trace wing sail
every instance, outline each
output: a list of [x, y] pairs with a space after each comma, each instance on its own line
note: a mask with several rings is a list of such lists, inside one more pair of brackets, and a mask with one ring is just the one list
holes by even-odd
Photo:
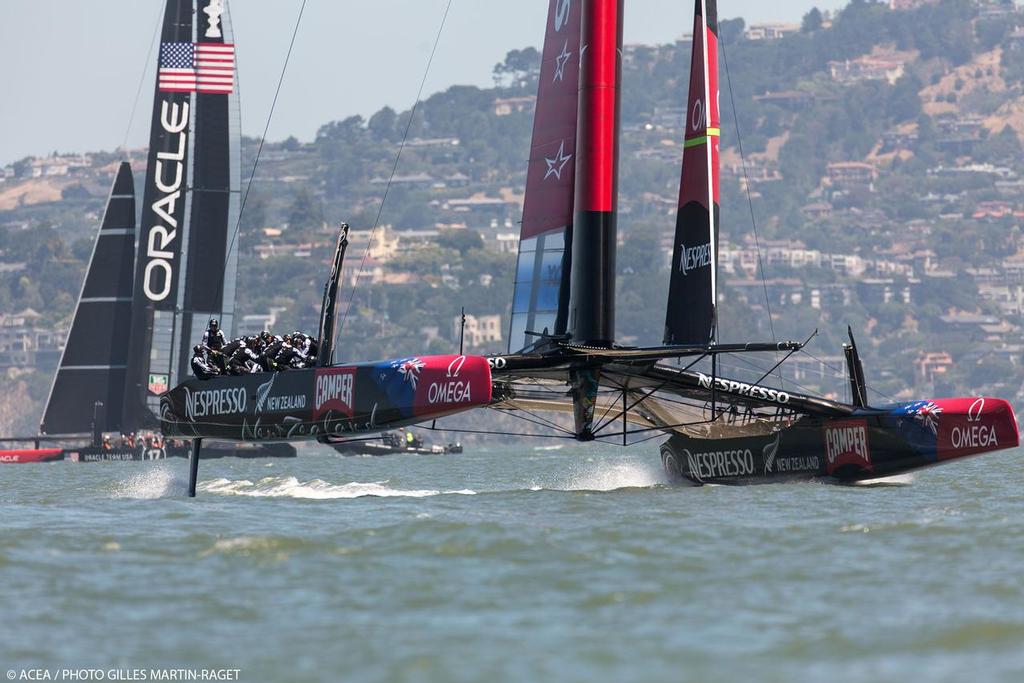
[[581, 3], [568, 0], [550, 0], [546, 36], [543, 51], [527, 179], [509, 339], [509, 351], [525, 348], [535, 341], [526, 331], [562, 334], [566, 331], [569, 288], [570, 253], [573, 216], [581, 19]]
[[194, 152], [184, 294], [181, 341], [178, 345], [178, 378], [187, 377], [192, 345], [200, 343], [209, 317], [219, 317], [221, 329], [230, 335], [233, 322], [238, 243], [233, 237], [240, 204], [240, 147], [238, 90], [235, 51], [227, 0], [199, 0], [200, 11], [196, 15], [196, 51], [204, 56], [197, 64], [204, 65], [206, 76], [202, 76], [194, 98]]
[[182, 245], [186, 230], [186, 207], [190, 168], [189, 158], [192, 139], [192, 92], [196, 88], [193, 40], [193, 0], [167, 0], [161, 31], [158, 72], [155, 85], [147, 169], [144, 186], [141, 227], [136, 256], [133, 312], [122, 430], [135, 430], [154, 421], [159, 394], [174, 384], [175, 338], [180, 330], [179, 322]]
[[716, 334], [717, 261], [719, 222], [719, 116], [716, 0], [696, 0], [688, 103], [685, 124], [684, 149], [672, 266], [664, 339], [665, 344], [706, 344]]

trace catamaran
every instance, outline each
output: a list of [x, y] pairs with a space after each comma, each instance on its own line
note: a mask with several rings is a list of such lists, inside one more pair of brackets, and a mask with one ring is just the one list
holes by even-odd
[[[345, 440], [483, 407], [520, 417], [554, 437], [632, 444], [667, 435], [659, 450], [669, 477], [681, 482], [743, 484], [802, 478], [845, 482], [885, 477], [1019, 444], [1017, 422], [1008, 401], [981, 396], [869, 405], [865, 376], [853, 333], [844, 347], [851, 401], [842, 402], [768, 383], [775, 366], [753, 381], [740, 381], [719, 372], [724, 355], [779, 354], [778, 367], [806, 344], [799, 341], [720, 343], [718, 326], [719, 140], [717, 12], [715, 0], [696, 0], [681, 177], [663, 345], [652, 347], [627, 347], [615, 341], [615, 275], [623, 0], [551, 0], [541, 66], [510, 324], [509, 353], [489, 357], [469, 356], [414, 357], [336, 367], [333, 357], [334, 305], [345, 240], [343, 230], [322, 305], [318, 368], [293, 372], [187, 381], [162, 397], [161, 424], [165, 434], [195, 439], [214, 438], [248, 441]], [[193, 456], [189, 491], [194, 494], [197, 462]]]
[[[167, 0], [162, 18], [147, 163], [140, 222], [136, 222], [135, 182], [129, 163], [122, 161], [116, 173], [64, 349], [48, 396], [37, 440], [74, 443], [89, 434], [92, 446], [67, 446], [64, 455], [77, 460], [132, 460], [188, 454], [189, 444], [170, 445], [166, 442], [101, 444], [101, 433], [130, 434], [158, 428], [159, 396], [190, 374], [191, 347], [200, 342], [209, 317], [219, 318], [222, 329], [230, 331], [234, 322], [237, 240], [233, 239], [240, 208], [241, 141], [235, 49], [227, 0]], [[208, 455], [295, 456], [294, 447], [284, 444], [255, 448], [237, 445], [210, 451]]]
[[662, 433], [670, 435], [660, 448], [664, 468], [672, 479], [694, 483], [753, 483], [794, 478], [824, 478], [847, 481], [884, 477], [985, 452], [1018, 446], [1018, 426], [1009, 402], [991, 397], [944, 398], [869, 406], [865, 376], [853, 334], [845, 347], [851, 402], [843, 403], [766, 384], [771, 368], [756, 380], [743, 382], [719, 374], [719, 359], [726, 354], [785, 353], [778, 365], [803, 347], [802, 342], [723, 344], [718, 342], [719, 152], [718, 24], [716, 0], [696, 0], [681, 177], [663, 347], [630, 349], [614, 342], [617, 168], [623, 0], [552, 0], [549, 10], [528, 175], [511, 325], [509, 355], [491, 358], [496, 409], [516, 412], [571, 411], [574, 424], [568, 431], [577, 440], [614, 439], [624, 445]]

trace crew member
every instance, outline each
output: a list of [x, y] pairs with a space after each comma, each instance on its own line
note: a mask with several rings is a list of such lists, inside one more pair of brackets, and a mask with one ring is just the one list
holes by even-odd
[[228, 374], [239, 375], [248, 374], [261, 371], [262, 368], [259, 362], [260, 358], [256, 353], [243, 342], [242, 342], [227, 361]]
[[219, 321], [215, 318], [210, 318], [208, 327], [203, 337], [202, 344], [212, 350], [219, 351], [224, 347], [227, 342], [226, 338], [223, 332], [219, 327]]
[[211, 360], [207, 351], [207, 347], [203, 345], [196, 345], [193, 350], [193, 356], [191, 360], [191, 367], [196, 377], [202, 380], [221, 374], [220, 369]]

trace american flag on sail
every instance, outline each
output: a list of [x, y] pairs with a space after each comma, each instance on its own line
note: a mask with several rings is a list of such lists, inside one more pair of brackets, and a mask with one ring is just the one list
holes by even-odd
[[234, 72], [234, 45], [221, 43], [200, 43], [172, 42], [161, 44], [158, 75], [158, 89], [163, 92], [193, 92], [227, 94], [233, 92]]

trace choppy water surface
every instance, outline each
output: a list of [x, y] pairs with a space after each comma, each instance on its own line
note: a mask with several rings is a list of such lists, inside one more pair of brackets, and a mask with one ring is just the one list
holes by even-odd
[[685, 489], [665, 485], [655, 448], [535, 450], [529, 442], [518, 448], [478, 450], [461, 455], [345, 458], [311, 448], [293, 461], [203, 461], [198, 499], [185, 499], [186, 462], [0, 466], [0, 618], [0, 667], [234, 667], [243, 681], [903, 681], [1024, 680], [1024, 474], [1017, 450], [938, 468], [884, 485], [845, 487], [805, 484]]

